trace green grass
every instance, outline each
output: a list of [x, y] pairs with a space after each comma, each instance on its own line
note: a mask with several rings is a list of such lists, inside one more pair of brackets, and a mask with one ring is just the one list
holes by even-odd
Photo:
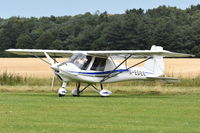
[[[139, 81], [123, 82], [111, 84], [106, 84], [103, 88], [110, 90], [114, 93], [111, 97], [102, 98], [97, 94], [87, 90], [81, 97], [73, 97], [68, 95], [62, 98], [58, 98], [56, 91], [60, 87], [60, 83], [57, 79], [54, 89], [51, 89], [51, 79], [46, 78], [42, 79], [25, 77], [6, 73], [0, 74], [0, 133], [63, 133], [95, 133], [154, 133], [196, 133], [200, 131], [200, 77], [192, 79], [182, 79], [182, 82], [171, 84], [166, 84], [162, 82], [149, 82]], [[69, 84], [67, 88], [69, 91], [75, 88], [74, 84]]]
[[110, 97], [104, 98], [99, 97], [97, 94], [91, 93], [87, 93], [80, 97], [75, 97], [67, 96], [59, 99], [55, 93], [45, 92], [41, 93], [31, 92], [0, 92], [0, 133], [40, 133], [44, 132], [49, 133], [98, 133], [161, 133], [196, 133], [200, 131], [200, 95], [141, 95], [119, 94], [115, 94]]

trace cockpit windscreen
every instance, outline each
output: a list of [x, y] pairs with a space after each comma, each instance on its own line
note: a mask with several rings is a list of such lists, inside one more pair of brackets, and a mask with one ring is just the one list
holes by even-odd
[[88, 67], [92, 59], [92, 58], [93, 57], [89, 56], [79, 53], [80, 54], [74, 54], [69, 60], [69, 62], [74, 64], [78, 67], [83, 70], [86, 70]]

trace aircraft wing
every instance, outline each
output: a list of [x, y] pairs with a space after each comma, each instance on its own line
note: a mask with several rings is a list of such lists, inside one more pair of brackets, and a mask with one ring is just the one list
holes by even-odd
[[156, 55], [160, 56], [169, 57], [190, 57], [194, 56], [190, 54], [186, 54], [180, 53], [172, 52], [165, 50], [156, 51], [152, 50], [115, 50], [111, 51], [87, 51], [87, 54], [99, 56], [103, 56], [107, 57], [112, 56], [118, 56], [125, 57], [131, 55], [132, 55], [133, 59], [135, 57], [143, 57]]
[[78, 53], [82, 53], [85, 51], [79, 51], [63, 50], [51, 50], [35, 49], [8, 49], [5, 51], [19, 55], [31, 55], [44, 56], [44, 52], [45, 52], [52, 56], [71, 56], [73, 54]]
[[45, 52], [52, 56], [70, 56], [73, 54], [77, 53], [81, 53], [95, 56], [106, 57], [112, 56], [121, 57], [125, 57], [131, 55], [132, 58], [139, 57], [144, 57], [156, 55], [167, 57], [191, 57], [194, 55], [188, 54], [178, 53], [160, 49], [156, 50], [121, 50], [103, 51], [81, 51], [63, 50], [49, 50], [31, 49], [8, 49], [7, 52], [10, 52], [15, 54], [24, 55], [29, 55], [29, 54], [41, 56], [44, 55], [44, 51]]

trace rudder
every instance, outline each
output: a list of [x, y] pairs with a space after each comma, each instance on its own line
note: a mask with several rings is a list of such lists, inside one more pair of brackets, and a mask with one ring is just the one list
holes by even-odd
[[[152, 56], [154, 57], [145, 62], [144, 67], [149, 70], [153, 72], [156, 76], [162, 76], [164, 73], [164, 65], [163, 56]], [[163, 50], [163, 47], [159, 46], [157, 46], [153, 45], [151, 48], [152, 51], [158, 51]]]

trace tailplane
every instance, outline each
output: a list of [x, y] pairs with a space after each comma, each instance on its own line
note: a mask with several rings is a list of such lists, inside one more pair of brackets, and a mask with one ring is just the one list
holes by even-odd
[[[153, 58], [152, 58], [145, 62], [144, 66], [147, 70], [152, 71], [155, 75], [156, 76], [160, 76], [164, 75], [164, 65], [163, 56], [154, 55]], [[163, 47], [159, 46], [152, 45], [154, 46], [151, 47], [151, 51], [159, 51], [163, 50]]]

